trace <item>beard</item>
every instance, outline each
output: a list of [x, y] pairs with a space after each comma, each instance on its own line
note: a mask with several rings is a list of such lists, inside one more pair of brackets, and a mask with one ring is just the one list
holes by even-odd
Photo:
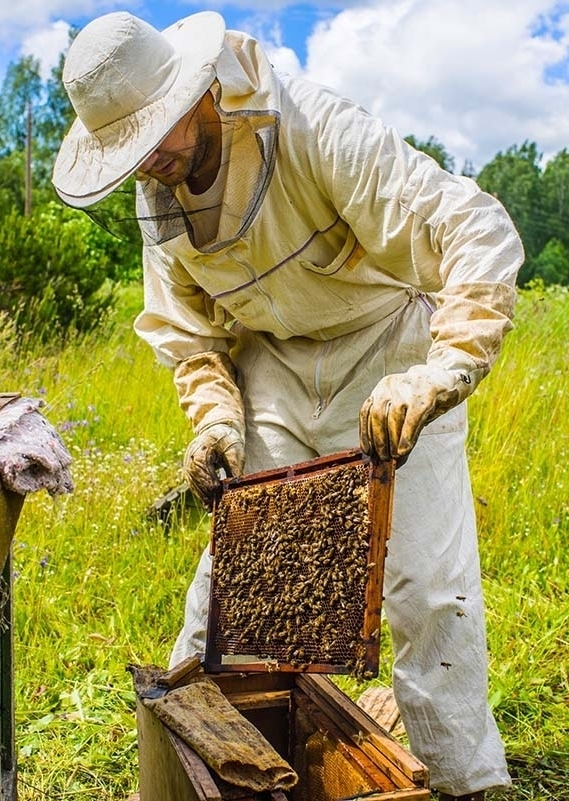
[[199, 175], [200, 168], [204, 163], [207, 151], [207, 142], [201, 138], [194, 144], [180, 152], [161, 152], [158, 158], [146, 175], [169, 187], [174, 187], [191, 180], [195, 176]]

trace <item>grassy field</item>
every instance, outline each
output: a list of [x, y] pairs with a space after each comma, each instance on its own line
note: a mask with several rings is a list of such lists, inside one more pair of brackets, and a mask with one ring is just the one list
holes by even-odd
[[[73, 457], [74, 493], [54, 500], [44, 492], [27, 496], [13, 547], [16, 662], [17, 735], [20, 801], [47, 799], [121, 801], [138, 786], [134, 698], [128, 663], [165, 665], [182, 620], [185, 590], [208, 536], [208, 519], [194, 509], [167, 529], [147, 515], [148, 506], [181, 479], [181, 461], [190, 432], [177, 403], [169, 372], [156, 364], [148, 348], [134, 338], [130, 324], [139, 303], [138, 291], [126, 292], [115, 331], [72, 344], [58, 355], [38, 354], [15, 362], [8, 329], [0, 335], [3, 388], [46, 399], [45, 415], [61, 433]], [[518, 308], [515, 332], [509, 336], [499, 365], [470, 402], [470, 457], [480, 530], [480, 545], [487, 602], [491, 672], [490, 698], [504, 738], [514, 783], [510, 801], [569, 799], [569, 600], [569, 392], [568, 344], [569, 298], [564, 290], [523, 292]], [[385, 636], [380, 683], [389, 683], [389, 640]], [[343, 679], [342, 688], [355, 698], [367, 686]]]

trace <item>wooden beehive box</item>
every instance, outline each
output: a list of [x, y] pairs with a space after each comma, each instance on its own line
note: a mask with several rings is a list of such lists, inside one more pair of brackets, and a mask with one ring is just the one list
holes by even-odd
[[[335, 801], [364, 798], [368, 801], [418, 801], [430, 798], [427, 768], [353, 702], [326, 676], [285, 672], [240, 674], [236, 673], [209, 674], [225, 696], [261, 733], [298, 774], [299, 780], [296, 787], [285, 793], [280, 790], [258, 795], [226, 787], [185, 742], [162, 723], [138, 695], [137, 715], [141, 801], [309, 801]], [[175, 685], [185, 686], [184, 676]]]

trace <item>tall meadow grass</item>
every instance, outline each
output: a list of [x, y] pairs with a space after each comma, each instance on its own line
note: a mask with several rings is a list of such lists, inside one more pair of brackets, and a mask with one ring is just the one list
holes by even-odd
[[[3, 369], [4, 383], [28, 396], [45, 398], [44, 416], [58, 429], [72, 456], [73, 494], [52, 499], [45, 491], [27, 496], [13, 545], [19, 799], [122, 799], [137, 786], [137, 774], [134, 696], [126, 664], [155, 662], [164, 666], [183, 617], [183, 598], [197, 559], [207, 542], [207, 518], [195, 509], [167, 529], [146, 514], [151, 503], [181, 481], [180, 464], [191, 431], [176, 403], [170, 372], [156, 363], [150, 350], [135, 338], [128, 313], [129, 320], [103, 336], [83, 338], [58, 354], [31, 356]], [[139, 298], [126, 297], [128, 309]]]
[[470, 402], [470, 462], [479, 523], [481, 558], [485, 585], [491, 666], [491, 701], [505, 739], [514, 772], [523, 763], [520, 784], [537, 775], [538, 794], [520, 797], [569, 800], [569, 338], [569, 294], [566, 289], [537, 287], [520, 295], [514, 331], [507, 339], [499, 363]]
[[[51, 799], [121, 801], [138, 785], [133, 683], [125, 667], [130, 663], [165, 664], [182, 620], [185, 590], [208, 536], [208, 518], [192, 507], [167, 527], [146, 514], [151, 503], [181, 481], [181, 460], [191, 432], [177, 404], [169, 371], [157, 364], [149, 348], [135, 339], [131, 324], [140, 303], [139, 290], [125, 291], [116, 327], [72, 343], [59, 353], [32, 353], [15, 361], [9, 326], [0, 333], [0, 365], [5, 389], [45, 399], [44, 415], [60, 432], [73, 458], [74, 493], [53, 499], [42, 491], [26, 497], [13, 548], [16, 667], [17, 734], [20, 801]], [[480, 549], [486, 590], [490, 661], [490, 698], [506, 743], [515, 781], [512, 799], [569, 799], [569, 687], [568, 683], [569, 467], [568, 348], [569, 299], [565, 291], [535, 289], [521, 293], [515, 332], [509, 335], [500, 363], [471, 400], [469, 450], [480, 531]], [[389, 682], [389, 637], [385, 633], [380, 682]], [[344, 689], [354, 697], [366, 687], [345, 681]]]

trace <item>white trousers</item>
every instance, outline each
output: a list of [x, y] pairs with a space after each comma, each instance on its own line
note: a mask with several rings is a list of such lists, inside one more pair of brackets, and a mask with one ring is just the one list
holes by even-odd
[[[429, 767], [432, 787], [454, 795], [510, 785], [502, 742], [487, 702], [487, 663], [485, 627], [474, 510], [465, 452], [466, 410], [463, 404], [427, 426], [405, 465], [396, 472], [392, 529], [385, 569], [384, 606], [394, 645], [393, 688], [413, 753]], [[386, 327], [377, 325], [328, 343], [309, 340], [277, 341], [264, 335], [241, 332], [239, 349], [233, 356], [239, 371], [247, 418], [247, 472], [265, 470], [358, 446], [358, 415], [361, 404], [383, 374], [404, 370], [411, 364], [423, 361], [429, 342], [427, 309], [416, 298]], [[184, 626], [171, 653], [171, 667], [185, 657], [204, 653], [211, 563], [207, 550], [203, 555], [187, 594]]]

